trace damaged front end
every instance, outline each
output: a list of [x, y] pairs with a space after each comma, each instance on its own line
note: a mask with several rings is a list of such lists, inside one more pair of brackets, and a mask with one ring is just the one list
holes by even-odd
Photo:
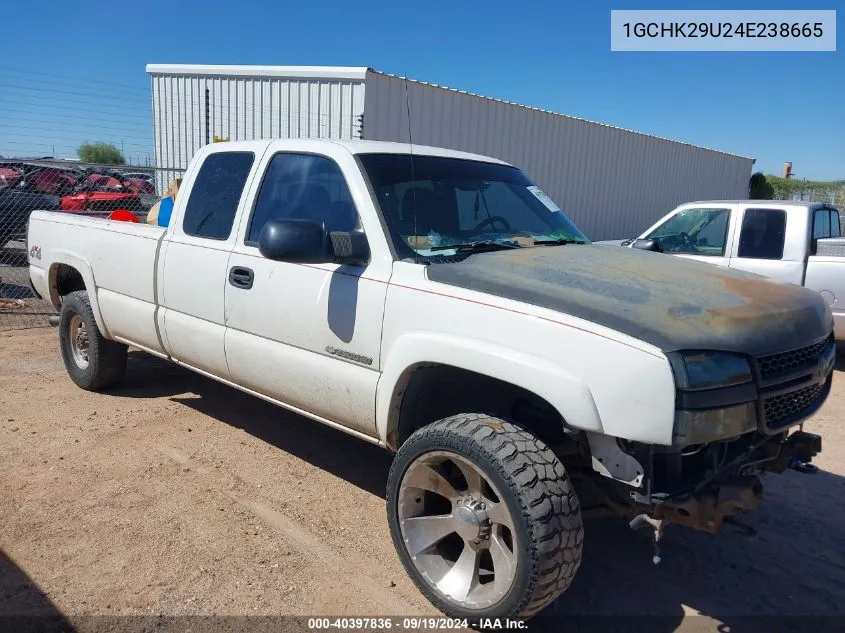
[[[622, 482], [607, 470], [595, 469], [606, 477], [600, 478], [574, 475], [576, 485], [585, 497], [604, 510], [623, 516], [645, 515], [652, 526], [657, 527], [655, 522], [675, 524], [710, 533], [716, 533], [730, 516], [756, 509], [763, 493], [763, 475], [768, 472], [780, 473], [789, 468], [799, 466], [803, 469], [822, 449], [821, 436], [799, 430], [773, 435], [754, 433], [738, 438], [685, 449], [651, 446], [621, 441], [617, 442], [618, 454], [613, 456], [606, 446], [602, 447], [602, 462], [621, 463], [620, 455], [626, 455], [642, 468], [643, 476], [636, 482]], [[599, 460], [593, 455], [594, 464]]]
[[618, 514], [637, 517], [631, 526], [651, 525], [658, 541], [664, 524], [675, 524], [715, 534], [726, 522], [739, 524], [730, 517], [756, 508], [763, 494], [762, 476], [768, 472], [780, 473], [789, 468], [812, 473], [811, 461], [821, 450], [821, 436], [803, 431], [802, 423], [822, 406], [830, 391], [836, 347], [831, 335], [804, 347], [757, 358], [706, 352], [689, 352], [670, 356], [677, 383], [675, 424], [672, 446], [650, 445], [588, 434], [591, 467], [581, 483], [605, 507]]
[[820, 435], [797, 431], [787, 436], [765, 436], [757, 443], [751, 442], [750, 450], [744, 452], [714, 476], [706, 478], [693, 488], [672, 493], [652, 493], [646, 513], [654, 519], [712, 533], [718, 532], [727, 517], [756, 509], [763, 493], [762, 475], [767, 472], [780, 473], [794, 465], [808, 465], [821, 450], [822, 444]]

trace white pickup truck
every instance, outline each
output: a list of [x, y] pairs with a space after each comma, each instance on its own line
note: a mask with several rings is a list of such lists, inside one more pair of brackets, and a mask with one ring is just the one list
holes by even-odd
[[761, 474], [808, 462], [821, 448], [821, 437], [795, 428], [823, 404], [830, 389], [834, 359], [832, 311], [818, 293], [743, 272], [680, 260], [667, 267], [665, 255], [592, 245], [523, 171], [494, 159], [428, 147], [359, 141], [284, 140], [221, 143], [205, 147], [191, 160], [168, 228], [38, 211], [31, 214], [28, 237], [31, 283], [60, 310], [59, 335], [64, 362], [72, 380], [85, 389], [102, 390], [122, 379], [130, 345], [396, 452], [386, 494], [388, 523], [399, 558], [423, 594], [445, 613], [474, 622], [487, 617], [530, 617], [568, 588], [580, 564], [583, 534], [582, 513], [607, 509], [654, 529], [655, 544], [666, 522], [714, 532], [737, 512], [753, 508], [762, 494]]
[[841, 237], [840, 215], [836, 208], [827, 204], [796, 201], [739, 200], [735, 201], [698, 201], [681, 205], [656, 222], [637, 238], [602, 242], [665, 253], [764, 275], [782, 281], [804, 286], [819, 292], [831, 307], [834, 318], [836, 340], [845, 341], [845, 238]]

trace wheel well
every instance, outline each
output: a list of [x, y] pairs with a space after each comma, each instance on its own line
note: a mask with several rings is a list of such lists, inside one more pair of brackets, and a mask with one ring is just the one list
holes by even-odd
[[50, 287], [51, 297], [55, 297], [53, 303], [58, 307], [61, 302], [61, 298], [75, 291], [86, 289], [84, 280], [80, 272], [75, 268], [66, 264], [57, 264], [54, 268], [51, 278]]
[[484, 413], [519, 423], [529, 429], [549, 446], [558, 446], [567, 442], [568, 438], [563, 418], [556, 409], [543, 398], [521, 387], [478, 373], [447, 365], [420, 365], [406, 371], [399, 383], [394, 396], [392, 411], [398, 419], [394, 432], [388, 436], [388, 445], [396, 449], [417, 430], [437, 420], [461, 413]]

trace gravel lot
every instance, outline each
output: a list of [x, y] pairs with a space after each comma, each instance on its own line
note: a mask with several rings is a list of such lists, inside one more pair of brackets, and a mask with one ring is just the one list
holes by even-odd
[[[63, 615], [165, 614], [437, 615], [406, 577], [391, 544], [384, 511], [384, 491], [390, 456], [384, 451], [139, 352], [131, 352], [126, 384], [107, 394], [90, 394], [75, 387], [64, 373], [53, 327], [0, 333], [0, 614]], [[799, 616], [816, 631], [835, 621], [808, 617], [845, 615], [845, 428], [845, 385], [841, 360], [830, 400], [806, 428], [824, 435], [825, 449], [816, 462], [823, 471], [814, 476], [790, 472], [768, 478], [766, 498], [759, 511], [746, 520], [760, 531], [754, 540], [727, 531], [713, 537], [670, 526], [665, 533], [663, 564], [652, 567], [650, 543], [617, 519], [588, 521], [583, 565], [572, 588], [529, 629], [558, 628], [554, 615], [662, 616], [648, 621], [651, 630], [771, 630], [784, 622], [759, 616]]]

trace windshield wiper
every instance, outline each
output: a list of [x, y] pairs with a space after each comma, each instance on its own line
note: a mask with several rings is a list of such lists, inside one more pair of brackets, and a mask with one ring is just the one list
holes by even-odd
[[586, 242], [582, 240], [571, 239], [567, 238], [556, 238], [554, 239], [546, 239], [534, 240], [534, 245], [555, 245], [578, 244], [586, 244]]
[[469, 250], [476, 251], [494, 250], [523, 248], [515, 243], [500, 242], [494, 241], [485, 240], [473, 242], [448, 245], [434, 246], [429, 248], [430, 251], [454, 250], [463, 251]]

